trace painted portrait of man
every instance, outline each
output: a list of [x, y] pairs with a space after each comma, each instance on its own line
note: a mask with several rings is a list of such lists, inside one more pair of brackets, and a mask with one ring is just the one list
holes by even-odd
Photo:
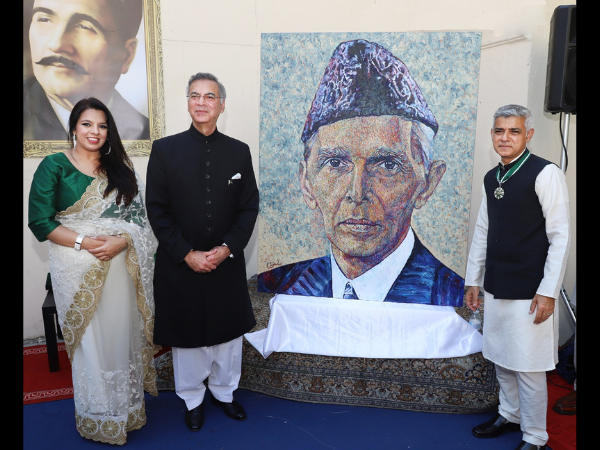
[[31, 59], [32, 77], [25, 74], [23, 85], [23, 140], [66, 140], [66, 126], [71, 109], [76, 102], [85, 97], [96, 97], [108, 106], [116, 121], [121, 138], [125, 140], [150, 139], [150, 128], [147, 113], [147, 87], [145, 78], [136, 82], [140, 87], [139, 97], [145, 97], [146, 115], [131, 105], [115, 87], [123, 75], [127, 74], [140, 49], [143, 54], [143, 44], [136, 37], [143, 18], [143, 0], [37, 0], [25, 2], [24, 7], [31, 8], [26, 12], [31, 21], [27, 24], [28, 52], [24, 50], [24, 56]]
[[447, 169], [446, 161], [436, 158], [434, 146], [439, 124], [421, 89], [404, 62], [382, 45], [365, 39], [353, 39], [339, 44], [333, 53], [319, 83], [302, 129], [303, 157], [298, 166], [298, 179], [304, 203], [320, 217], [329, 248], [328, 255], [285, 264], [258, 274], [258, 291], [282, 294], [452, 306], [463, 306], [464, 278], [443, 263], [422, 241], [411, 225], [413, 212], [422, 208], [434, 194]]

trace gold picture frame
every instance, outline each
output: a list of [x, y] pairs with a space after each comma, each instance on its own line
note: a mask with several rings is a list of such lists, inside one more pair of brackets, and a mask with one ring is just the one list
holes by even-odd
[[[165, 106], [163, 84], [163, 63], [161, 39], [160, 10], [160, 0], [143, 0], [143, 17], [145, 44], [146, 72], [148, 101], [148, 113], [150, 138], [142, 140], [122, 140], [123, 144], [129, 156], [149, 156], [151, 147], [153, 141], [164, 136], [165, 132]], [[50, 154], [61, 152], [70, 147], [67, 140], [27, 140], [23, 139], [23, 158], [40, 158]], [[29, 56], [29, 50], [24, 47], [24, 79], [26, 72], [26, 66], [25, 62]], [[24, 16], [24, 37], [28, 33], [29, 23], [25, 23], [26, 14]], [[29, 7], [33, 2], [24, 0], [24, 8]], [[31, 8], [28, 12], [28, 17], [31, 18]]]

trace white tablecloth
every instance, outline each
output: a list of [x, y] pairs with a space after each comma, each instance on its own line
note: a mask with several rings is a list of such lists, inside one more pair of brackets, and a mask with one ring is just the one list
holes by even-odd
[[468, 355], [482, 351], [482, 335], [456, 313], [453, 307], [415, 304], [365, 301], [278, 294], [270, 300], [271, 313], [267, 329], [245, 334], [246, 339], [266, 358], [273, 352], [290, 352], [321, 355], [351, 357], [388, 358], [448, 358]]

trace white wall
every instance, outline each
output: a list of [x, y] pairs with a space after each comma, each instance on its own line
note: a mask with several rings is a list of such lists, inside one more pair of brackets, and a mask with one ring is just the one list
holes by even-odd
[[[260, 44], [260, 33], [295, 32], [338, 32], [481, 31], [482, 42], [469, 243], [481, 197], [482, 177], [498, 160], [491, 145], [490, 134], [492, 113], [501, 105], [515, 103], [526, 105], [534, 112], [536, 132], [530, 147], [532, 151], [560, 165], [560, 140], [557, 115], [543, 113], [550, 18], [555, 8], [564, 3], [554, 0], [418, 0], [305, 0], [301, 1], [285, 0], [162, 0], [161, 19], [166, 119], [166, 134], [172, 134], [187, 129], [190, 123], [186, 105], [185, 91], [189, 75], [201, 71], [212, 72], [222, 80], [227, 89], [226, 109], [218, 124], [220, 130], [250, 144], [253, 156], [254, 168], [258, 176]], [[24, 339], [44, 335], [41, 313], [48, 260], [47, 245], [37, 242], [27, 227], [27, 199], [32, 176], [40, 160], [27, 158], [23, 162], [23, 217], [24, 287], [23, 291]], [[576, 118], [573, 114], [570, 121], [568, 182], [571, 201], [572, 246], [564, 286], [569, 296], [573, 292], [576, 278], [575, 226], [576, 195], [575, 186], [576, 158], [575, 148]], [[246, 251], [248, 277], [254, 275], [257, 269], [256, 231]], [[559, 298], [561, 313], [561, 343], [572, 335], [574, 328]], [[134, 163], [138, 172], [144, 176], [148, 157], [135, 157]]]

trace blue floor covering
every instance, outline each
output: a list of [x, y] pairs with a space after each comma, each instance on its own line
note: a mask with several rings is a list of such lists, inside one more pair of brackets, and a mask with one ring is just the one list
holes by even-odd
[[[221, 409], [206, 401], [204, 408], [205, 424], [199, 432], [190, 432], [184, 423], [185, 403], [172, 391], [159, 391], [158, 397], [146, 396], [147, 423], [142, 429], [130, 432], [124, 450], [172, 450], [203, 449], [218, 450], [373, 450], [401, 449], [424, 450], [436, 449], [515, 450], [521, 439], [521, 432], [512, 432], [493, 439], [477, 439], [470, 433], [473, 427], [491, 418], [496, 413], [462, 414], [429, 413], [377, 408], [307, 403], [277, 398], [239, 388], [234, 397], [244, 406], [248, 416], [247, 420], [238, 422], [226, 417]], [[113, 446], [83, 439], [75, 429], [73, 399], [56, 401], [23, 406], [23, 450], [107, 449]]]

